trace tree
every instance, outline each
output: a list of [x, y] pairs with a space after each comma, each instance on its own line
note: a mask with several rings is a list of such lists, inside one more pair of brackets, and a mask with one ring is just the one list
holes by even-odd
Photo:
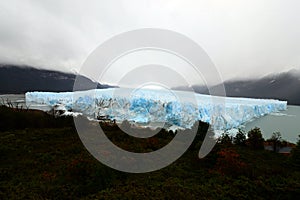
[[246, 134], [243, 130], [239, 129], [238, 128], [238, 133], [236, 135], [233, 139], [234, 144], [242, 146], [245, 146], [246, 142]]
[[272, 135], [272, 136], [268, 141], [272, 143], [273, 149], [274, 152], [278, 152], [281, 146], [282, 139], [281, 134], [280, 132], [274, 132]]
[[218, 139], [220, 144], [227, 145], [231, 145], [232, 143], [232, 136], [228, 136], [230, 135], [228, 133], [224, 133], [218, 138], [220, 139]]
[[256, 150], [263, 149], [264, 149], [264, 140], [262, 136], [262, 134], [260, 128], [256, 127], [253, 129], [251, 129], [248, 133], [248, 138], [246, 142], [247, 145], [251, 148]]
[[300, 135], [298, 135], [298, 141], [296, 145], [297, 146], [293, 148], [291, 152], [291, 156], [290, 159], [293, 165], [299, 168], [300, 168]]

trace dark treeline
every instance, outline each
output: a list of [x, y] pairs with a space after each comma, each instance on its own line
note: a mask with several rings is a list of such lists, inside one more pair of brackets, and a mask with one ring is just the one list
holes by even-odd
[[[255, 128], [247, 133], [241, 132], [234, 137], [224, 134], [218, 141], [210, 153], [203, 159], [198, 159], [198, 153], [209, 125], [201, 122], [197, 130], [197, 137], [192, 145], [183, 156], [170, 165], [158, 171], [141, 174], [132, 174], [116, 171], [104, 165], [91, 156], [82, 143], [75, 129], [72, 117], [55, 117], [40, 111], [23, 110], [4, 107], [0, 107], [0, 199], [150, 199], [210, 199], [297, 199], [300, 195], [300, 140], [293, 149], [291, 155], [286, 156], [263, 149], [264, 140], [259, 129]], [[156, 135], [146, 139], [137, 139], [122, 132], [123, 127], [137, 132], [136, 127], [131, 126], [129, 122], [124, 121], [120, 126], [112, 123], [100, 123], [101, 127], [112, 142], [124, 149], [135, 152], [149, 152], [157, 150], [172, 140], [178, 132], [167, 131], [163, 129]], [[152, 131], [143, 129], [137, 131]], [[108, 151], [106, 156], [110, 156]]]

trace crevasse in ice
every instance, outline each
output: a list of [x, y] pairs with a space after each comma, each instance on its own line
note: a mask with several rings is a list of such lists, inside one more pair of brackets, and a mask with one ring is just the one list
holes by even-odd
[[79, 112], [85, 115], [96, 118], [103, 117], [120, 121], [127, 120], [138, 123], [146, 124], [152, 122], [163, 122], [169, 125], [175, 125], [184, 128], [189, 128], [193, 125], [195, 121], [199, 120], [210, 123], [212, 128], [216, 130], [226, 130], [239, 127], [241, 125], [254, 119], [270, 113], [286, 110], [288, 102], [279, 100], [267, 99], [236, 98], [228, 97], [217, 97], [189, 92], [177, 91], [168, 92], [160, 90], [142, 89], [134, 90], [122, 88], [114, 88], [112, 89], [101, 89], [84, 91], [55, 93], [53, 92], [26, 92], [26, 103], [29, 104], [33, 103], [44, 104], [51, 106], [63, 106], [66, 110], [74, 112]]

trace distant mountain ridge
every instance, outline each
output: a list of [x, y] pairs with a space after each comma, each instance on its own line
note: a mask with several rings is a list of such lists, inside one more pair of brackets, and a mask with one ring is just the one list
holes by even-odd
[[[39, 69], [31, 67], [26, 66], [4, 65], [0, 65], [0, 94], [15, 94], [24, 93], [30, 91], [49, 91], [56, 92], [69, 91], [73, 91], [73, 87], [76, 76], [75, 74], [60, 72], [56, 71]], [[97, 83], [86, 77], [80, 75], [78, 78], [82, 84], [80, 85], [79, 90], [95, 88], [101, 89], [113, 87], [113, 86]]]
[[[278, 74], [272, 74], [258, 79], [240, 80], [235, 80], [225, 81], [224, 84], [227, 96], [232, 97], [241, 97], [260, 98], [275, 99], [284, 100], [288, 101], [288, 104], [293, 105], [300, 105], [300, 71], [294, 69], [287, 72], [283, 72]], [[209, 94], [208, 90], [206, 86], [195, 85], [191, 87], [195, 92], [205, 94]], [[191, 90], [191, 88], [180, 87], [176, 87], [175, 89], [182, 90]], [[212, 87], [217, 87], [217, 85]]]
[[[76, 78], [75, 74], [61, 72], [49, 70], [37, 69], [32, 67], [9, 65], [0, 65], [0, 94], [18, 94], [30, 91], [50, 91], [54, 92], [69, 91], [73, 91], [73, 85]], [[224, 84], [227, 96], [234, 97], [266, 98], [285, 100], [291, 105], [300, 105], [300, 70], [292, 70], [290, 71], [277, 74], [272, 74], [258, 79], [240, 80], [235, 80], [225, 81]], [[79, 76], [80, 81], [82, 84], [79, 89], [80, 90], [95, 88], [101, 89], [115, 87], [113, 86], [97, 83], [84, 76]], [[189, 90], [193, 89], [196, 93], [209, 94], [207, 87], [199, 85], [193, 85], [192, 88], [184, 87], [177, 87], [172, 89], [181, 90]], [[217, 87], [217, 85], [212, 87]]]

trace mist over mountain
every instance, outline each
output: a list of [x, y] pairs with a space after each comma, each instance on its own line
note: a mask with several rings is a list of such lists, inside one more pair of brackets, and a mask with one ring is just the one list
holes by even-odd
[[[76, 76], [75, 74], [61, 72], [49, 70], [39, 69], [31, 67], [26, 66], [4, 65], [0, 65], [0, 94], [15, 94], [24, 93], [30, 91], [50, 91], [54, 92], [67, 91], [73, 91], [73, 87]], [[106, 88], [113, 87], [108, 85], [97, 83], [84, 76], [79, 75], [78, 78], [82, 84], [79, 86], [78, 90], [82, 90], [94, 88], [102, 89]]]
[[[4, 65], [0, 65], [0, 94], [15, 94], [24, 93], [30, 91], [50, 91], [54, 92], [67, 91], [73, 91], [73, 87], [76, 76], [75, 74], [61, 72], [34, 68], [26, 66]], [[278, 74], [273, 74], [265, 76], [261, 78], [244, 80], [233, 80], [225, 81], [224, 84], [227, 96], [232, 97], [239, 97], [262, 98], [286, 100], [291, 105], [300, 105], [300, 70], [293, 69], [287, 72], [283, 72]], [[97, 83], [86, 77], [80, 75], [78, 78], [82, 84], [80, 86], [77, 90], [82, 90], [94, 88], [103, 89], [113, 87], [113, 86]], [[202, 85], [193, 85], [192, 88], [180, 86], [172, 89], [189, 91], [193, 89], [195, 92], [203, 94], [209, 94], [207, 87]], [[216, 85], [211, 88], [218, 87], [218, 85]]]
[[[265, 76], [261, 78], [244, 80], [232, 80], [224, 82], [224, 86], [226, 91], [226, 95], [230, 97], [239, 97], [262, 98], [285, 100], [288, 101], [288, 104], [293, 105], [300, 105], [300, 71], [295, 69], [294, 69], [287, 72], [283, 72], [278, 74], [273, 74]], [[191, 88], [183, 87], [179, 87], [173, 88], [179, 90], [189, 90], [193, 89], [196, 93], [208, 94], [208, 88], [205, 86], [199, 85], [195, 85]], [[218, 85], [211, 87], [217, 87]]]

